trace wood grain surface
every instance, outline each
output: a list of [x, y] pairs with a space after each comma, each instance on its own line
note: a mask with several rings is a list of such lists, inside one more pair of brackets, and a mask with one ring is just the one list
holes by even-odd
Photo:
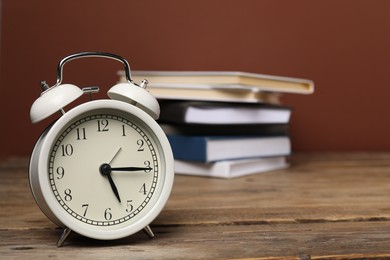
[[73, 232], [62, 247], [58, 248], [56, 242], [61, 231], [44, 216], [35, 203], [30, 191], [28, 181], [28, 158], [12, 158], [0, 162], [0, 259], [47, 258], [80, 259], [246, 259], [390, 259], [390, 153], [332, 153], [330, 154], [296, 154], [292, 156], [290, 169], [252, 175], [231, 180], [177, 175], [171, 196], [165, 208], [151, 226], [156, 236], [151, 240], [143, 231], [123, 239], [111, 241], [101, 241], [85, 238]]

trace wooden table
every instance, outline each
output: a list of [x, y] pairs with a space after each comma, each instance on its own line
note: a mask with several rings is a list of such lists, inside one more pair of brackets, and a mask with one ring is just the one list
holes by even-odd
[[121, 240], [109, 241], [97, 241], [72, 233], [62, 248], [55, 245], [60, 232], [39, 210], [32, 197], [28, 184], [28, 158], [1, 160], [0, 168], [0, 258], [41, 259], [45, 258], [76, 259], [84, 258], [93, 259], [234, 259], [242, 258], [271, 259], [285, 258], [296, 259], [339, 259], [390, 258], [390, 153], [350, 153], [348, 154], [300, 154], [292, 156], [290, 169], [253, 175], [230, 180], [183, 176], [177, 176], [172, 194], [168, 203], [163, 211], [151, 225], [157, 237], [150, 239], [142, 232]]

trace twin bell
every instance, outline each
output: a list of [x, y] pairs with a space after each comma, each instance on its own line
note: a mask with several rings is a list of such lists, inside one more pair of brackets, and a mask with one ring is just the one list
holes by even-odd
[[158, 119], [160, 112], [160, 107], [155, 97], [149, 93], [146, 89], [148, 81], [144, 80], [138, 85], [132, 81], [130, 71], [130, 67], [127, 61], [123, 58], [115, 54], [98, 52], [83, 52], [81, 53], [73, 54], [66, 57], [59, 62], [57, 69], [57, 81], [55, 85], [50, 87], [44, 82], [41, 83], [43, 90], [40, 96], [32, 105], [30, 112], [30, 118], [33, 123], [37, 123], [59, 111], [63, 112], [63, 108], [80, 97], [81, 95], [98, 91], [96, 88], [86, 88], [82, 89], [72, 84], [62, 84], [62, 73], [64, 64], [71, 60], [88, 57], [97, 57], [114, 59], [123, 63], [127, 82], [117, 84], [110, 88], [107, 93], [110, 99], [126, 102], [143, 110], [154, 119]]

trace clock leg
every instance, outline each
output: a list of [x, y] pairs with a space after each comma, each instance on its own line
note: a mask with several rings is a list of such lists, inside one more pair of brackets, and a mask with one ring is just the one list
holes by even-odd
[[63, 230], [63, 231], [57, 243], [57, 246], [60, 247], [62, 246], [64, 242], [70, 234], [71, 234], [72, 230], [66, 227]]
[[154, 238], [154, 234], [149, 225], [148, 225], [143, 229], [150, 238]]

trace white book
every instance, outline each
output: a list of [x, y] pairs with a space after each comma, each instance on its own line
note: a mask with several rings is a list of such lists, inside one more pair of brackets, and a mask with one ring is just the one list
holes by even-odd
[[286, 108], [286, 109], [267, 107], [268, 108], [240, 107], [215, 107], [208, 109], [203, 107], [189, 106], [187, 112], [185, 116], [185, 121], [189, 123], [217, 124], [225, 124], [230, 123], [239, 124], [262, 123], [267, 124], [284, 123], [288, 123], [290, 119], [291, 114], [291, 110]]
[[192, 175], [209, 177], [224, 178], [234, 178], [247, 175], [283, 169], [287, 168], [289, 164], [286, 157], [282, 156], [278, 157], [260, 158], [252, 159], [234, 160], [230, 160], [220, 161], [212, 163], [207, 163], [195, 162], [191, 161], [175, 160], [175, 173], [185, 175]]
[[161, 111], [159, 120], [166, 123], [187, 124], [230, 124], [285, 124], [289, 122], [291, 115], [291, 108], [279, 105], [259, 104], [231, 103], [219, 102], [185, 101], [172, 100], [170, 101], [160, 101], [160, 105]]

